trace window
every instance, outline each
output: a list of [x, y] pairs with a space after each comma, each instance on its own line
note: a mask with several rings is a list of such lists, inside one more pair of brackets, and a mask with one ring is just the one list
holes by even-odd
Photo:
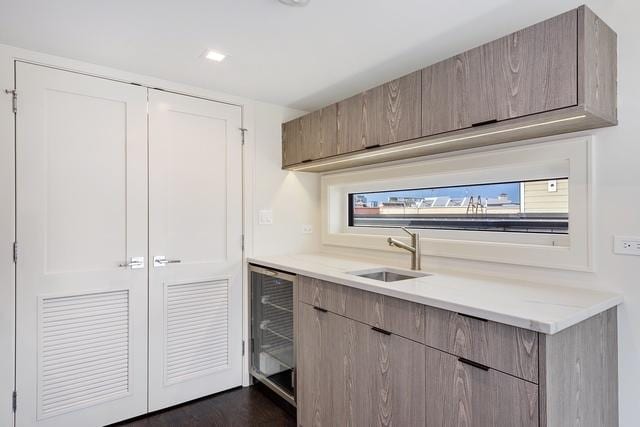
[[407, 239], [399, 227], [406, 226], [420, 234], [423, 255], [443, 258], [452, 258], [586, 271], [592, 271], [591, 216], [593, 197], [591, 193], [591, 137], [578, 137], [561, 140], [515, 143], [503, 148], [444, 154], [412, 161], [325, 174], [321, 178], [322, 243], [327, 250], [364, 250], [366, 255], [397, 256], [398, 250], [388, 246], [387, 238]]
[[550, 179], [441, 187], [406, 189], [390, 191], [351, 193], [347, 195], [349, 202], [349, 227], [405, 227], [429, 229], [568, 234], [569, 222], [568, 177]]

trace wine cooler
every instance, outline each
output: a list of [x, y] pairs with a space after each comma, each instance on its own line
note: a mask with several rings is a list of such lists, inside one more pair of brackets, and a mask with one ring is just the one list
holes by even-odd
[[249, 269], [251, 288], [251, 373], [253, 379], [264, 384], [290, 403], [295, 405], [295, 336], [297, 296], [296, 291], [296, 276], [258, 266], [250, 265]]

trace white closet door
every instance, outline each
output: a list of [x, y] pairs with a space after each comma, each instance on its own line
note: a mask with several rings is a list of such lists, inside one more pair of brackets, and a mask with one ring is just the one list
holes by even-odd
[[24, 63], [16, 63], [16, 84], [20, 102], [17, 118], [17, 239], [19, 246], [17, 269], [17, 382], [18, 408], [16, 420], [18, 426], [98, 426], [142, 414], [147, 410], [146, 394], [147, 270], [142, 268], [119, 267], [133, 257], [146, 257], [147, 247], [146, 90], [140, 87]]
[[149, 257], [162, 257], [150, 269], [149, 302], [149, 407], [151, 411], [241, 385], [242, 377], [242, 246], [242, 174], [241, 111], [240, 107], [159, 91], [149, 90]]

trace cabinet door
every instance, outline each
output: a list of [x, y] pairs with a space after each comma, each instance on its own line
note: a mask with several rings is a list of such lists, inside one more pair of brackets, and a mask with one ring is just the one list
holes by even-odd
[[299, 118], [291, 121], [287, 122], [282, 125], [282, 165], [284, 167], [296, 164], [302, 162], [301, 141], [301, 119]]
[[461, 54], [425, 68], [422, 72], [423, 93], [422, 98], [422, 134], [426, 136], [465, 128], [470, 125], [465, 101], [468, 97], [468, 83], [469, 65], [466, 55]]
[[301, 120], [301, 162], [326, 158], [337, 154], [337, 104], [333, 104], [302, 117]]
[[305, 426], [327, 425], [331, 415], [330, 406], [329, 384], [325, 377], [329, 372], [329, 366], [326, 351], [323, 351], [323, 338], [326, 339], [328, 332], [327, 313], [320, 312], [308, 305], [300, 303], [298, 312], [297, 361], [297, 399], [298, 425]]
[[457, 357], [426, 346], [426, 426], [455, 426], [484, 427], [516, 426], [529, 427], [538, 426], [538, 386], [534, 384], [494, 370], [475, 366], [461, 360]]
[[338, 139], [337, 150], [338, 154], [342, 154], [361, 150], [376, 144], [372, 126], [372, 111], [374, 110], [373, 91], [366, 91], [342, 101], [338, 103], [337, 118], [337, 129]]
[[381, 333], [364, 324], [300, 302], [299, 309], [298, 337], [297, 388], [298, 422], [303, 426], [324, 426], [347, 425], [362, 426], [381, 425], [424, 426], [425, 416], [424, 404], [425, 376], [425, 346], [393, 334]]
[[304, 426], [359, 425], [360, 413], [364, 396], [356, 396], [356, 391], [361, 394], [366, 392], [365, 384], [361, 377], [357, 377], [359, 358], [366, 353], [356, 333], [357, 322], [300, 302], [298, 316], [297, 401], [298, 413], [298, 424]]
[[356, 389], [357, 421], [356, 425], [369, 426], [425, 426], [425, 346], [397, 335], [381, 332], [367, 325], [357, 323], [357, 336], [363, 337], [364, 343], [359, 346], [365, 348], [365, 352], [358, 355], [358, 361], [356, 378], [364, 378], [365, 387]]
[[421, 78], [420, 72], [416, 72], [359, 94], [338, 103], [338, 142], [337, 153], [341, 154], [412, 139], [420, 136], [421, 130], [420, 122]]
[[577, 105], [577, 11], [573, 10], [517, 32], [491, 43], [495, 52], [495, 78], [498, 113], [498, 119], [501, 120]]
[[493, 67], [493, 50], [491, 45], [484, 45], [435, 64], [422, 70], [422, 135], [427, 136], [466, 128], [476, 124], [496, 119], [496, 112]]

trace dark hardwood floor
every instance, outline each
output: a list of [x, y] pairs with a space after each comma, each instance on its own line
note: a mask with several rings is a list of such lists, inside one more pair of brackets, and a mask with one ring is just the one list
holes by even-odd
[[191, 402], [146, 416], [112, 425], [111, 427], [221, 427], [239, 427], [243, 426], [260, 427], [295, 427], [296, 423], [295, 416], [291, 409], [285, 410], [287, 404], [276, 402], [263, 387], [257, 386], [235, 389]]

